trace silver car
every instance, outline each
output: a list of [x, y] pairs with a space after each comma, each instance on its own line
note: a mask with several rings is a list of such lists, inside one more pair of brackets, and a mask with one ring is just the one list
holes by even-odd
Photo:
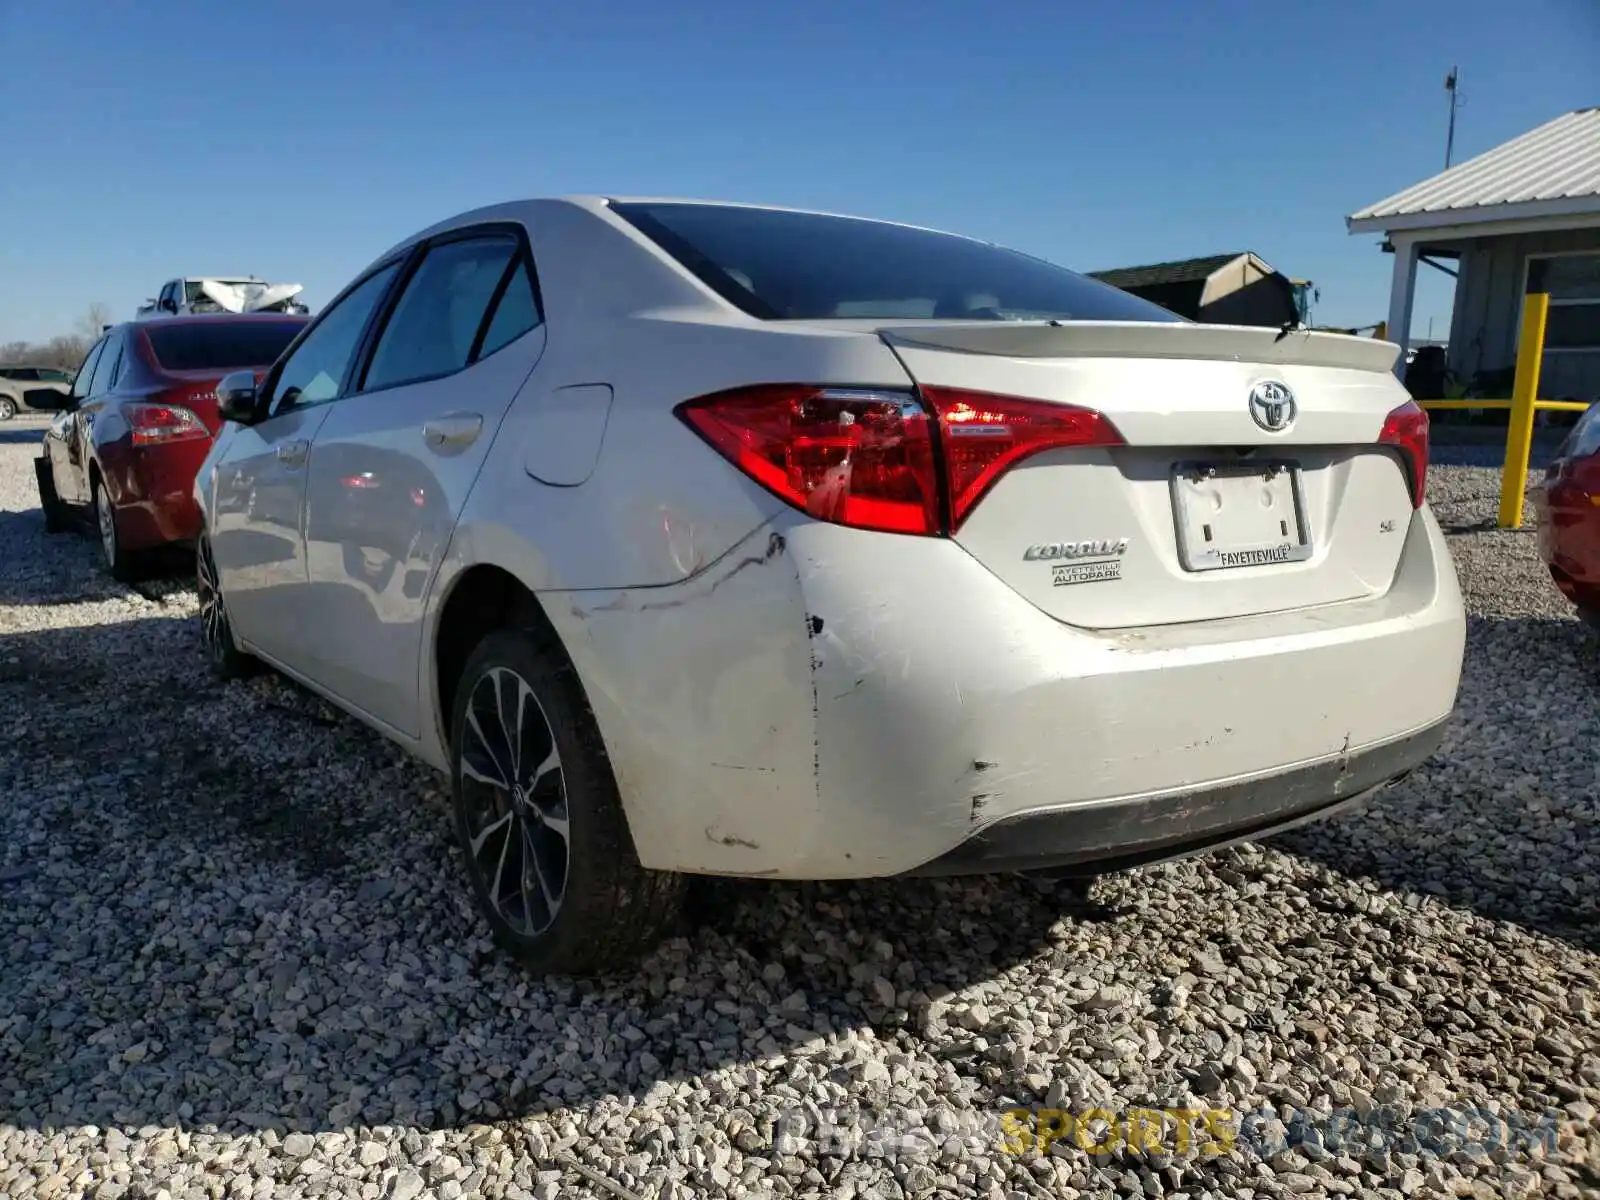
[[38, 407], [42, 410], [51, 410], [55, 406], [50, 404], [34, 405], [26, 398], [30, 392], [46, 391], [62, 395], [69, 391], [73, 377], [71, 372], [54, 367], [19, 364], [0, 366], [0, 421], [12, 420], [24, 408]]
[[450, 777], [464, 865], [485, 918], [502, 945], [541, 970], [582, 974], [622, 966], [666, 929], [686, 874], [801, 880], [1045, 870], [1082, 876], [1182, 856], [1348, 810], [1429, 757], [1442, 743], [1459, 683], [1466, 621], [1447, 542], [1426, 503], [1427, 419], [1394, 377], [1395, 345], [1343, 335], [1197, 324], [1065, 269], [973, 239], [880, 221], [741, 205], [586, 197], [508, 203], [447, 219], [376, 258], [263, 375], [229, 375], [217, 388], [224, 425], [197, 476], [199, 598], [206, 652], [224, 677], [264, 661], [339, 705]]

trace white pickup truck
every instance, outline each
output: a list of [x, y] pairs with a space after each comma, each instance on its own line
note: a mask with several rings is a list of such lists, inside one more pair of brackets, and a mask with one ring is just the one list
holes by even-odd
[[303, 289], [301, 284], [273, 284], [254, 276], [197, 276], [172, 279], [165, 283], [157, 297], [148, 301], [137, 309], [136, 320], [171, 315], [229, 312], [233, 313], [262, 312], [309, 313], [308, 307], [296, 299]]

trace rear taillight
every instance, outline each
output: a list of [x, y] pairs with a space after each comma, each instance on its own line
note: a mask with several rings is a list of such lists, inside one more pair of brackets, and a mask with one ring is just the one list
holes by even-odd
[[939, 533], [941, 518], [931, 425], [927, 413], [910, 393], [794, 385], [766, 385], [711, 395], [682, 405], [678, 410], [683, 419], [744, 473], [792, 505], [819, 519], [860, 528], [917, 534]]
[[1387, 414], [1379, 436], [1379, 442], [1399, 449], [1406, 456], [1410, 487], [1414, 508], [1420, 508], [1424, 502], [1426, 477], [1429, 455], [1429, 419], [1426, 412], [1414, 401], [1409, 401]]
[[764, 385], [709, 395], [680, 405], [679, 416], [744, 473], [795, 507], [821, 520], [867, 529], [933, 536], [955, 530], [1001, 474], [1021, 460], [1046, 449], [1123, 444], [1119, 433], [1101, 413], [1070, 406], [953, 389], [923, 389], [921, 393], [798, 385]]
[[131, 403], [124, 406], [123, 411], [130, 425], [132, 443], [136, 446], [160, 445], [187, 440], [209, 438], [210, 433], [193, 411], [177, 405], [150, 403]]
[[1106, 416], [1094, 410], [1062, 404], [954, 389], [925, 387], [920, 389], [939, 417], [950, 497], [951, 528], [958, 528], [977, 503], [1003, 473], [1023, 459], [1046, 450], [1123, 444], [1123, 438]]

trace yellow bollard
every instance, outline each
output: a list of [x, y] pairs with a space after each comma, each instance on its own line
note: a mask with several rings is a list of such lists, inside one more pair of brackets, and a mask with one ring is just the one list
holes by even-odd
[[1543, 293], [1526, 295], [1524, 302], [1508, 428], [1498, 520], [1499, 528], [1518, 529], [1521, 524], [1531, 445], [1533, 421], [1542, 361], [1549, 297]]

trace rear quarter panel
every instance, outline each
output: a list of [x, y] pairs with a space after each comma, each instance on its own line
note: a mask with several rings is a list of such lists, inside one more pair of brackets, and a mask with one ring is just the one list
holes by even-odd
[[[548, 340], [543, 356], [511, 406], [459, 523], [457, 541], [465, 562], [496, 561], [538, 591], [663, 586], [697, 575], [784, 504], [736, 470], [673, 414], [681, 401], [726, 388], [764, 382], [811, 382], [908, 388], [910, 379], [893, 354], [872, 334], [766, 324], [736, 312], [619, 226], [574, 204], [543, 202], [512, 208], [528, 227], [542, 293]], [[572, 412], [571, 390], [603, 404], [610, 388], [604, 421]], [[577, 465], [568, 473], [546, 468], [550, 443], [569, 445]], [[540, 482], [529, 466], [546, 477], [581, 480], [570, 487]]]
[[[549, 343], [508, 412], [462, 514], [429, 600], [424, 636], [429, 651], [437, 640], [439, 616], [461, 574], [482, 563], [505, 569], [539, 597], [584, 682], [618, 774], [635, 838], [666, 839], [672, 806], [655, 797], [640, 806], [665, 761], [733, 763], [718, 775], [681, 786], [723, 788], [727, 805], [756, 802], [751, 788], [771, 790], [773, 803], [790, 804], [795, 770], [815, 797], [805, 624], [793, 568], [760, 528], [787, 506], [725, 461], [673, 414], [685, 399], [740, 385], [767, 382], [816, 382], [904, 388], [910, 381], [894, 355], [871, 333], [789, 328], [749, 319], [683, 278], [590, 212], [558, 204], [528, 220], [544, 301]], [[568, 487], [543, 482], [532, 473], [557, 429], [581, 461], [566, 477], [582, 480]], [[739, 873], [750, 853], [696, 829], [694, 855], [675, 859]], [[424, 756], [442, 766], [447, 760], [432, 652], [423, 654], [423, 693], [433, 698], [435, 722], [424, 730]], [[714, 747], [690, 739], [696, 723], [676, 719], [674, 712], [701, 714], [714, 707], [729, 740]], [[573, 420], [570, 390], [610, 401], [604, 421]], [[774, 680], [768, 701], [745, 710], [749, 687], [728, 687], [726, 679], [764, 674]], [[701, 601], [749, 592], [750, 624], [729, 628], [726, 604]], [[580, 426], [601, 440], [598, 448], [581, 445]]]

